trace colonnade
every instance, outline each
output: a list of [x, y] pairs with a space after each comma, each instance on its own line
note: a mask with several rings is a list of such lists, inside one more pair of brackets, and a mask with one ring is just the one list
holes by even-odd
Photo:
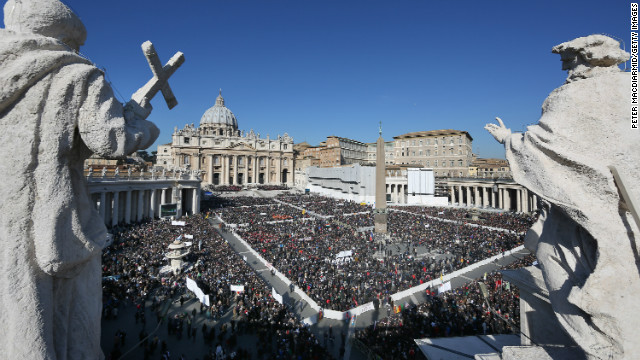
[[[100, 179], [92, 181], [88, 181], [91, 198], [95, 207], [99, 212], [106, 225], [114, 226], [120, 223], [128, 224], [134, 222], [138, 222], [146, 218], [172, 217], [179, 218], [183, 215], [200, 213], [200, 180], [136, 180]], [[172, 205], [161, 207], [168, 204]]]
[[407, 191], [408, 185], [405, 183], [386, 183], [386, 194], [391, 194], [391, 203], [399, 204], [403, 204], [407, 203]]
[[530, 192], [524, 187], [515, 183], [496, 183], [492, 181], [482, 182], [452, 182], [448, 182], [450, 200], [450, 204], [459, 206], [492, 208], [510, 211], [525, 212], [532, 212], [537, 210], [537, 195]]

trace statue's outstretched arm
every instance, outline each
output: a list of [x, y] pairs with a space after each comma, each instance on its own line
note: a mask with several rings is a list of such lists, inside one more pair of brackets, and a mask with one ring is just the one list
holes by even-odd
[[511, 130], [506, 127], [503, 122], [499, 117], [495, 117], [499, 125], [491, 123], [487, 124], [484, 128], [491, 133], [491, 134], [499, 143], [504, 144], [506, 140], [511, 134]]

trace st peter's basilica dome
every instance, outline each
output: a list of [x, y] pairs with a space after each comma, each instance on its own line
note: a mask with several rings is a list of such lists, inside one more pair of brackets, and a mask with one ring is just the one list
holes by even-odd
[[214, 106], [205, 111], [202, 117], [200, 122], [200, 126], [207, 125], [213, 125], [232, 126], [234, 130], [238, 130], [237, 120], [234, 114], [226, 107], [220, 90], [219, 96], [216, 98], [216, 102]]

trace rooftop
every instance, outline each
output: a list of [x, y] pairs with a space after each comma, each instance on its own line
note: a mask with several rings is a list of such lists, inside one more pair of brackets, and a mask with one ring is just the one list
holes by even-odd
[[413, 132], [400, 135], [393, 137], [395, 139], [401, 139], [421, 137], [432, 136], [460, 135], [466, 135], [470, 140], [474, 140], [467, 131], [463, 131], [450, 129], [440, 129], [442, 130], [437, 130], [423, 131]]

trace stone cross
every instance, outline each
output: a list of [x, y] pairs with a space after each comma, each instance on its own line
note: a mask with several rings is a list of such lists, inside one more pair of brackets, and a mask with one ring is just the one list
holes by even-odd
[[146, 41], [142, 45], [143, 52], [149, 64], [154, 76], [141, 88], [132, 95], [132, 100], [139, 104], [141, 108], [145, 108], [150, 107], [149, 101], [156, 95], [160, 90], [170, 110], [177, 105], [177, 101], [169, 85], [168, 80], [173, 74], [184, 62], [184, 56], [182, 52], [177, 52], [167, 63], [164, 67], [162, 66], [157, 53], [153, 45], [150, 41]]

